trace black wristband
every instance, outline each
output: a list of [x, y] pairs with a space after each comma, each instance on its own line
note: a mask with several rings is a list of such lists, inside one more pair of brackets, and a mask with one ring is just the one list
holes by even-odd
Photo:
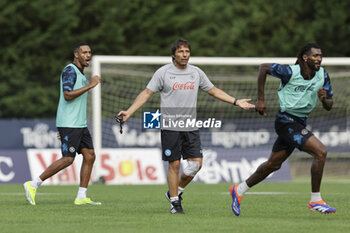
[[237, 99], [236, 97], [233, 103], [233, 105], [236, 105]]

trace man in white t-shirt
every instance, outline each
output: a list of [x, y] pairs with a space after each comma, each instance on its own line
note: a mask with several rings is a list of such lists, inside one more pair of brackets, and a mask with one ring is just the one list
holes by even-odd
[[[196, 109], [198, 90], [200, 89], [220, 100], [235, 105], [246, 110], [256, 107], [248, 102], [252, 99], [240, 99], [234, 98], [212, 84], [204, 72], [198, 67], [188, 64], [191, 51], [191, 47], [188, 41], [183, 39], [179, 39], [174, 42], [171, 49], [172, 63], [163, 66], [156, 71], [145, 89], [136, 98], [132, 105], [125, 111], [120, 111], [117, 116], [122, 116], [123, 122], [127, 121], [131, 116], [135, 112], [146, 103], [153, 94], [159, 91], [161, 100], [161, 112], [163, 116], [194, 115]], [[162, 153], [163, 160], [169, 162], [168, 175], [167, 175], [169, 191], [164, 194], [171, 204], [171, 213], [184, 213], [181, 204], [183, 190], [191, 181], [200, 169], [202, 165], [202, 157], [200, 138], [198, 129], [194, 128], [170, 128], [166, 130], [162, 129], [161, 133]], [[186, 159], [189, 165], [184, 169], [179, 180], [179, 174], [181, 158]], [[115, 119], [120, 122], [117, 118]]]

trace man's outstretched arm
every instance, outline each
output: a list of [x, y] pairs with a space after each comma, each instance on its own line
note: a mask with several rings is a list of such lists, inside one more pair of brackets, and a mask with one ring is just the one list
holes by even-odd
[[[131, 106], [125, 111], [121, 111], [116, 115], [121, 116], [123, 116], [123, 122], [124, 122], [130, 118], [137, 110], [145, 104], [154, 93], [154, 92], [147, 88], [146, 88], [138, 95]], [[116, 119], [119, 123], [119, 119], [116, 118]]]
[[255, 108], [255, 105], [254, 105], [248, 102], [252, 100], [250, 99], [237, 99], [229, 95], [221, 89], [217, 88], [214, 85], [207, 93], [218, 99], [225, 102], [232, 104], [234, 104], [242, 108], [243, 109], [247, 110]]

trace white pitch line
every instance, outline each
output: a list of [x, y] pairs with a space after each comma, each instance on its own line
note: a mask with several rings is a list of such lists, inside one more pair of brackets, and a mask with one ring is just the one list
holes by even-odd
[[244, 194], [259, 195], [291, 195], [302, 194], [299, 192], [247, 192]]
[[[247, 194], [250, 195], [298, 195], [303, 193], [297, 192], [246, 192], [245, 195]], [[228, 195], [226, 194], [230, 194], [230, 192], [222, 192], [221, 194]]]
[[[0, 193], [0, 196], [23, 196], [21, 195], [25, 196], [25, 192], [20, 192], [22, 193]], [[39, 193], [35, 194], [40, 196], [43, 195], [60, 195], [63, 193]]]
[[[350, 183], [350, 179], [336, 179], [332, 180], [328, 179], [324, 179], [323, 181], [322, 179], [322, 183], [333, 183], [344, 184], [348, 184]], [[301, 180], [300, 181], [296, 180], [297, 181], [293, 181], [293, 183], [310, 183], [309, 181], [305, 181]]]

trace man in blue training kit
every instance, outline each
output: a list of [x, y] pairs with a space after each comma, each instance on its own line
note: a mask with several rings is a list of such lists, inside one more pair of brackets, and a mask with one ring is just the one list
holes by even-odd
[[47, 179], [72, 164], [77, 153], [82, 154], [83, 158], [80, 175], [80, 186], [74, 204], [79, 205], [89, 204], [92, 205], [100, 205], [100, 202], [94, 202], [86, 196], [87, 189], [95, 159], [95, 155], [91, 136], [87, 127], [86, 112], [88, 91], [100, 83], [101, 79], [96, 75], [91, 78], [89, 83], [83, 72], [85, 67], [89, 66], [92, 55], [90, 45], [84, 42], [80, 42], [74, 46], [74, 58], [73, 62], [65, 67], [61, 75], [60, 82], [60, 96], [56, 119], [56, 124], [61, 142], [61, 149], [63, 157], [53, 163], [39, 176], [30, 181], [25, 182], [24, 186], [26, 197], [30, 204], [35, 205], [35, 197], [37, 188]]
[[279, 169], [284, 161], [288, 158], [295, 148], [310, 154], [313, 158], [313, 162], [311, 168], [311, 184], [312, 188], [311, 197], [309, 204], [309, 209], [323, 213], [333, 213], [337, 210], [329, 206], [323, 201], [320, 192], [320, 188], [324, 165], [326, 160], [327, 150], [321, 141], [313, 135], [313, 133], [306, 128], [308, 114], [315, 108], [318, 99], [322, 102], [323, 108], [329, 111], [332, 107], [333, 103], [332, 97], [333, 93], [328, 73], [321, 67], [322, 57], [322, 53], [320, 47], [316, 44], [311, 43], [304, 46], [299, 53], [295, 65], [265, 64], [260, 65], [258, 77], [258, 94], [257, 111], [262, 115], [266, 115], [266, 103], [264, 97], [264, 89], [267, 73], [282, 80], [278, 92], [280, 105], [280, 109], [276, 116], [275, 125], [275, 130], [278, 136], [273, 146], [271, 155], [267, 161], [260, 165], [254, 173], [245, 181], [238, 185], [232, 185], [230, 191], [232, 198], [232, 202], [231, 207], [235, 215], [240, 215], [240, 205], [243, 195], [248, 189], [262, 181], [271, 173]]

